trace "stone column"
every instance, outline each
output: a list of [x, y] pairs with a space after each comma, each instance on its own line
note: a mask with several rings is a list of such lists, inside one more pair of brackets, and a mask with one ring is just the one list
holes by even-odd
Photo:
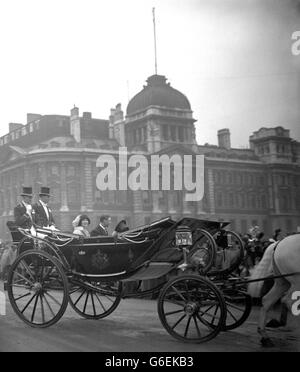
[[47, 176], [47, 171], [46, 164], [44, 161], [41, 165], [41, 181], [43, 186], [47, 186], [48, 185]]
[[210, 169], [208, 171], [208, 192], [209, 198], [208, 196], [209, 204], [209, 211], [211, 215], [215, 214], [215, 193], [214, 180], [213, 171], [214, 170]]
[[69, 210], [68, 206], [67, 193], [67, 189], [66, 170], [65, 164], [64, 162], [60, 162], [60, 177], [61, 195], [61, 206], [60, 211], [63, 212], [68, 212]]
[[205, 212], [203, 208], [203, 200], [197, 202], [197, 207], [196, 212], [197, 210], [197, 216], [205, 214]]
[[93, 191], [94, 187], [93, 183], [97, 180], [93, 178], [92, 165], [92, 161], [88, 159], [85, 159], [84, 164], [84, 173], [83, 178], [84, 180], [83, 191], [85, 195], [85, 203], [83, 204], [86, 208], [87, 211], [93, 211], [94, 198]]
[[135, 190], [137, 191], [132, 191], [132, 195], [133, 215], [133, 226], [138, 226], [144, 223], [143, 216], [143, 212], [142, 195], [142, 191], [140, 190]]
[[170, 191], [167, 194], [168, 210], [168, 214], [172, 215], [172, 214], [176, 213], [176, 210], [174, 206], [174, 199], [175, 197], [174, 192]]
[[24, 186], [31, 186], [32, 177], [31, 176], [30, 167], [27, 165], [25, 165], [24, 168]]
[[5, 188], [3, 188], [3, 199], [4, 207], [3, 216], [7, 216], [9, 211], [9, 205], [7, 197], [7, 189]]

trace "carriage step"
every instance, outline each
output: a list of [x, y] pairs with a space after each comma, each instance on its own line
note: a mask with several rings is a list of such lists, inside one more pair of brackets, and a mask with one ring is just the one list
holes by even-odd
[[7, 291], [8, 286], [6, 280], [4, 283], [4, 291]]

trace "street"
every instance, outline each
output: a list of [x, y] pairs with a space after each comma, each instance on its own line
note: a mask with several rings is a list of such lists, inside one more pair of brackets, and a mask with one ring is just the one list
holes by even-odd
[[[188, 344], [182, 343], [172, 338], [161, 325], [157, 312], [157, 304], [155, 300], [127, 299], [122, 301], [117, 309], [108, 317], [99, 321], [81, 319], [69, 306], [65, 314], [59, 322], [50, 328], [42, 329], [31, 328], [23, 323], [14, 313], [8, 301], [6, 305], [6, 316], [0, 316], [0, 352], [85, 352], [89, 351], [98, 352], [177, 352], [182, 353], [187, 352], [242, 351], [256, 351], [260, 352], [269, 351], [282, 351], [289, 352], [300, 351], [300, 317], [289, 317], [288, 327], [275, 330], [270, 330], [270, 334], [276, 346], [272, 349], [263, 349], [259, 343], [259, 338], [256, 332], [258, 312], [258, 308], [254, 307], [248, 320], [239, 328], [229, 332], [221, 333], [213, 340], [204, 344]], [[1, 291], [4, 283], [0, 283]]]

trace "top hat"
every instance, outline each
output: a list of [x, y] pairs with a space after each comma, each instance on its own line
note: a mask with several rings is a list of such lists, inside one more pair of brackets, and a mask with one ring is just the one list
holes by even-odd
[[32, 194], [32, 187], [23, 187], [23, 192], [22, 190], [21, 196], [26, 196], [30, 197], [34, 196]]
[[50, 196], [50, 188], [48, 187], [41, 187], [41, 189], [39, 195], [42, 196]]

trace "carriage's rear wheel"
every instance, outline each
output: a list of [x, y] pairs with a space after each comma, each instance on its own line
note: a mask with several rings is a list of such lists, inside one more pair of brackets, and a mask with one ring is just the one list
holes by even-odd
[[165, 285], [160, 294], [158, 301], [158, 313], [161, 321], [164, 327], [170, 335], [182, 341], [192, 343], [200, 343], [208, 341], [214, 338], [221, 331], [225, 324], [226, 316], [226, 305], [221, 293], [215, 285], [205, 278], [193, 275], [183, 275], [172, 280]]
[[226, 303], [227, 312], [226, 323], [223, 329], [225, 331], [232, 330], [238, 327], [244, 323], [248, 318], [251, 312], [252, 306], [252, 301], [251, 296], [244, 292], [236, 289], [223, 289], [222, 293]]
[[101, 319], [111, 314], [117, 307], [121, 301], [122, 293], [122, 283], [120, 282], [108, 281], [102, 282], [94, 282], [90, 281], [85, 284], [76, 283], [70, 288], [69, 295], [69, 302], [72, 308], [81, 316], [87, 319]]
[[197, 229], [193, 236], [193, 245], [189, 253], [189, 261], [196, 266], [198, 270], [201, 275], [205, 275], [211, 268], [215, 261], [216, 254], [217, 248], [216, 243], [214, 239], [210, 233], [205, 230], [201, 229]]
[[7, 289], [10, 302], [15, 313], [27, 324], [33, 327], [45, 328], [54, 324], [63, 316], [68, 304], [68, 282], [61, 264], [54, 258], [46, 252], [29, 250], [21, 254], [12, 265], [8, 277]]

